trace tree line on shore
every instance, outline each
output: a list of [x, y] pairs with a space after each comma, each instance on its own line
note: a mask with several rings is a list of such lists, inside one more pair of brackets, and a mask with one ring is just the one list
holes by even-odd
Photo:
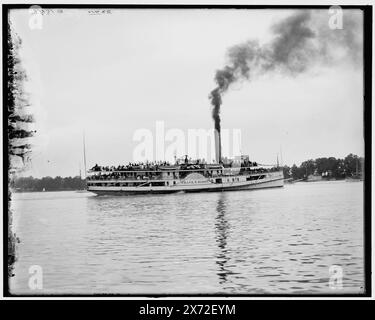
[[62, 177], [58, 176], [54, 178], [50, 177], [37, 178], [31, 177], [18, 177], [10, 181], [10, 187], [17, 192], [18, 191], [26, 192], [29, 191], [57, 191], [80, 190], [85, 190], [86, 186], [85, 180], [79, 176], [71, 177]]
[[343, 159], [333, 157], [312, 159], [302, 162], [300, 166], [296, 166], [295, 163], [292, 167], [287, 166], [283, 166], [284, 178], [286, 179], [301, 180], [305, 179], [310, 175], [317, 175], [322, 176], [328, 179], [344, 179], [348, 177], [352, 177], [357, 176], [362, 174], [363, 170], [364, 158], [353, 154], [349, 154]]
[[[300, 166], [283, 166], [284, 178], [296, 180], [306, 179], [310, 174], [322, 175], [329, 179], [342, 179], [357, 175], [362, 172], [364, 160], [362, 157], [358, 157], [357, 155], [350, 154], [343, 159], [338, 159], [333, 157], [312, 159], [302, 162]], [[37, 178], [31, 177], [16, 177], [10, 181], [10, 187], [16, 191], [44, 191], [83, 190], [87, 187], [85, 180], [79, 176], [71, 177], [62, 177], [58, 176], [54, 178], [50, 177]]]

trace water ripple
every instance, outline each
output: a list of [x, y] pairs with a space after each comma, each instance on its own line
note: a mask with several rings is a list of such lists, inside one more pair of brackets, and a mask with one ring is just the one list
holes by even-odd
[[358, 183], [333, 182], [316, 184], [304, 183], [286, 186], [282, 189], [232, 192], [138, 196], [130, 197], [98, 197], [88, 194], [69, 192], [18, 194], [14, 195], [13, 209], [15, 213], [16, 235], [20, 237], [19, 256], [15, 271], [16, 275], [11, 281], [11, 290], [15, 293], [32, 293], [28, 287], [28, 268], [32, 265], [40, 265], [43, 269], [43, 293], [115, 293], [132, 294], [170, 293], [237, 294], [293, 293], [303, 294], [320, 293], [333, 293], [329, 286], [329, 266], [336, 265], [343, 267], [343, 293], [357, 293], [363, 291], [363, 216], [362, 185]]

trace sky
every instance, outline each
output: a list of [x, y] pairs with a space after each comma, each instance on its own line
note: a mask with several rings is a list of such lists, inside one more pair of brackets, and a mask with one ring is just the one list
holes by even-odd
[[[225, 65], [227, 48], [253, 38], [265, 44], [272, 38], [271, 25], [292, 14], [290, 10], [232, 10], [112, 9], [110, 14], [93, 15], [86, 9], [64, 9], [63, 13], [54, 12], [43, 16], [41, 28], [30, 28], [30, 21], [33, 17], [28, 10], [15, 10], [11, 12], [11, 23], [22, 40], [21, 58], [29, 78], [25, 86], [30, 95], [31, 111], [35, 117], [35, 136], [30, 141], [34, 147], [22, 175], [43, 176], [75, 176], [83, 169], [83, 131], [85, 135], [87, 168], [97, 163], [103, 165], [116, 165], [134, 161], [134, 151], [139, 144], [134, 138], [135, 133], [144, 128], [152, 133], [155, 140], [157, 121], [163, 121], [165, 130], [178, 129], [187, 135], [189, 129], [213, 129], [209, 92], [215, 88], [214, 76], [216, 71]], [[307, 159], [332, 156], [342, 158], [351, 153], [364, 156], [363, 127], [363, 71], [361, 66], [337, 62], [319, 66], [315, 66], [296, 76], [275, 72], [251, 80], [238, 82], [225, 93], [221, 110], [222, 129], [241, 131], [241, 153], [260, 163], [276, 163], [277, 156], [286, 165], [299, 164]]]

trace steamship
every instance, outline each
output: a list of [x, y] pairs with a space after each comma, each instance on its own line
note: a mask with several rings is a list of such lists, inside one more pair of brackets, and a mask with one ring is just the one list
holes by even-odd
[[88, 173], [86, 181], [88, 191], [101, 195], [123, 195], [157, 193], [192, 192], [243, 190], [277, 187], [283, 187], [284, 183], [283, 171], [278, 166], [265, 166], [249, 161], [249, 156], [240, 156], [230, 161], [222, 161], [217, 151], [216, 163], [209, 164], [203, 163], [197, 160], [193, 161], [189, 160], [186, 155], [184, 160], [176, 161], [173, 166], [165, 162], [163, 163], [130, 164], [126, 166], [110, 167], [103, 167], [96, 165], [86, 173]]

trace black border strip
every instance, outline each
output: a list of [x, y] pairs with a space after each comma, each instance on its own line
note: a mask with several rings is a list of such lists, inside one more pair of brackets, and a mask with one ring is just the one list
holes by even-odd
[[9, 50], [7, 42], [8, 36], [8, 11], [14, 9], [28, 9], [33, 5], [37, 5], [47, 9], [59, 8], [66, 9], [185, 9], [306, 9], [329, 9], [329, 5], [185, 5], [149, 4], [145, 5], [137, 4], [129, 4], [123, 5], [115, 4], [2, 4], [3, 69], [3, 183], [3, 285], [3, 297], [125, 297], [158, 298], [169, 297], [249, 297], [333, 297], [371, 297], [372, 290], [371, 283], [371, 243], [372, 237], [371, 230], [371, 164], [372, 102], [372, 5], [342, 5], [342, 9], [359, 9], [363, 11], [364, 17], [364, 123], [365, 155], [364, 204], [364, 248], [365, 292], [361, 294], [266, 294], [259, 295], [253, 294], [197, 294], [193, 295], [189, 294], [95, 294], [91, 295], [57, 294], [13, 295], [9, 292], [8, 273], [8, 185], [8, 170], [9, 166], [8, 155], [7, 123], [8, 119], [7, 100], [7, 91], [6, 86], [8, 82], [7, 67], [7, 57]]
[[364, 37], [363, 59], [364, 63], [363, 71], [365, 75], [363, 79], [364, 83], [364, 133], [365, 160], [364, 173], [365, 173], [364, 186], [364, 259], [365, 281], [365, 296], [372, 296], [371, 268], [372, 250], [371, 251], [372, 239], [372, 219], [371, 215], [372, 211], [372, 197], [371, 188], [372, 172], [371, 168], [372, 164], [372, 40], [373, 36], [372, 32], [373, 24], [373, 14], [372, 7], [366, 6], [363, 11], [364, 17], [363, 31]]

